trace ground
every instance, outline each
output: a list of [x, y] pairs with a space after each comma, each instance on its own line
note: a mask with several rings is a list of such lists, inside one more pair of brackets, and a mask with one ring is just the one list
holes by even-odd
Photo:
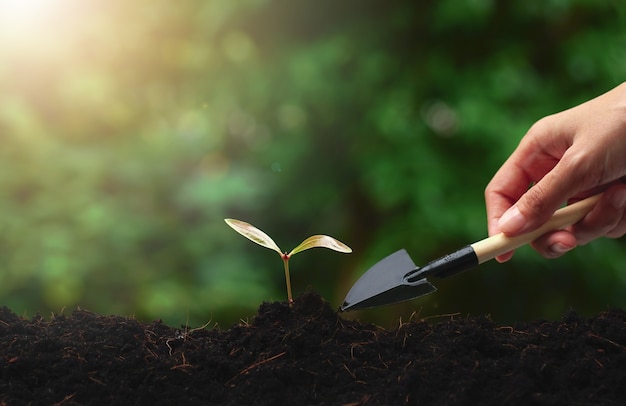
[[498, 325], [485, 317], [449, 317], [434, 324], [416, 320], [401, 324], [393, 331], [343, 318], [316, 293], [308, 293], [297, 298], [292, 307], [283, 302], [263, 303], [249, 324], [239, 324], [225, 330], [214, 328], [172, 328], [160, 322], [144, 323], [131, 318], [99, 315], [82, 310], [48, 320], [38, 317], [29, 320], [18, 317], [8, 308], [0, 309], [0, 405], [157, 404], [198, 405], [465, 405], [555, 405], [621, 405], [626, 397], [626, 314], [621, 310], [610, 310], [584, 320], [572, 312], [559, 321], [539, 321], [509, 326]]

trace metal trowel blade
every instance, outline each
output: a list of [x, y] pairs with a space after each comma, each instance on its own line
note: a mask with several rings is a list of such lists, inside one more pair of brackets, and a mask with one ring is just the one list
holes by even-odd
[[404, 279], [408, 273], [418, 269], [406, 251], [402, 249], [386, 257], [377, 263], [362, 275], [348, 293], [340, 310], [344, 311], [355, 310], [411, 300], [417, 297], [431, 293], [437, 290], [426, 278], [409, 283]]

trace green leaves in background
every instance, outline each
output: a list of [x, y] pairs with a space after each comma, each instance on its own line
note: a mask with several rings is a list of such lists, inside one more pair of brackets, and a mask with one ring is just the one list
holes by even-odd
[[[7, 0], [0, 7], [0, 140], [0, 300], [19, 313], [54, 312], [79, 306], [95, 311], [202, 324], [209, 318], [226, 325], [252, 314], [261, 301], [282, 298], [282, 281], [271, 259], [252, 253], [222, 225], [225, 217], [261, 219], [288, 239], [319, 233], [336, 235], [355, 250], [349, 258], [320, 253], [295, 267], [306, 276], [293, 286], [296, 294], [312, 287], [338, 305], [355, 279], [380, 258], [402, 247], [423, 263], [487, 235], [482, 189], [534, 121], [600, 94], [625, 80], [626, 64], [623, 10], [613, 1], [450, 1], [422, 2], [249, 0], [100, 2], [43, 1], [29, 10]], [[443, 284], [436, 296], [361, 316], [384, 323], [423, 306], [422, 315], [445, 312], [488, 313], [500, 320], [559, 316], [571, 306], [590, 313], [608, 305], [625, 306], [622, 286], [626, 261], [623, 241], [600, 241], [578, 249], [557, 261], [547, 261], [525, 248], [507, 265], [489, 264]]]

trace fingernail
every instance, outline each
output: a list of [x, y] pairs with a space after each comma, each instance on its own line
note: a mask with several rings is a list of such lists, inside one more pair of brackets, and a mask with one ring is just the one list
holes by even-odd
[[499, 221], [498, 225], [501, 231], [507, 234], [512, 234], [517, 233], [523, 230], [527, 223], [526, 219], [515, 205], [503, 214]]
[[626, 190], [622, 189], [615, 191], [611, 197], [611, 202], [615, 207], [619, 209], [623, 208], [626, 204]]
[[557, 255], [561, 255], [573, 249], [574, 247], [563, 245], [565, 244], [559, 243], [557, 242], [550, 246], [550, 251]]

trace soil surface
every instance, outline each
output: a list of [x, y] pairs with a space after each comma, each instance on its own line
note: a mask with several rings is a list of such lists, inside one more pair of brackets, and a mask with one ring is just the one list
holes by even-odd
[[236, 325], [227, 330], [200, 328], [172, 328], [160, 322], [144, 323], [131, 318], [99, 315], [82, 310], [48, 320], [38, 317], [28, 320], [19, 317], [7, 308], [0, 309], [0, 405], [152, 404], [203, 405], [429, 405], [504, 405], [623, 405], [626, 398], [626, 314], [621, 310], [611, 310], [585, 320], [572, 313], [557, 322], [540, 321], [506, 326], [497, 325], [487, 318], [448, 318], [435, 324], [418, 321], [405, 323], [392, 330], [343, 319], [316, 294], [309, 293], [297, 298], [292, 307], [284, 303], [263, 303], [249, 324]]

